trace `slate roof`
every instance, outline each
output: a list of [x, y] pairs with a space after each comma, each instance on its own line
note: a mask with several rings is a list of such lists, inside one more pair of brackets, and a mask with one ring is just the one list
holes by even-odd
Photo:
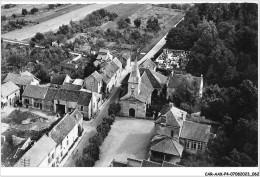
[[38, 99], [44, 99], [47, 93], [48, 89], [48, 87], [43, 87], [32, 85], [27, 85], [22, 95], [24, 97], [28, 97]]
[[8, 74], [1, 74], [1, 84], [2, 84], [7, 75]]
[[57, 92], [58, 92], [58, 89], [50, 87], [49, 88], [45, 96], [44, 100], [49, 101], [53, 101]]
[[3, 82], [6, 82], [11, 81], [15, 84], [18, 85], [29, 85], [33, 80], [33, 78], [34, 77], [25, 75], [21, 76], [20, 74], [8, 73], [6, 77]]
[[176, 156], [181, 157], [184, 147], [178, 143], [178, 142], [171, 138], [169, 138], [165, 136], [155, 135], [157, 136], [154, 136], [151, 142], [150, 150], [167, 154], [170, 154]]
[[122, 64], [120, 60], [119, 62], [119, 60], [116, 56], [112, 61], [120, 68], [118, 69], [122, 68]]
[[53, 84], [62, 85], [66, 77], [66, 74], [58, 74], [54, 73], [52, 76], [51, 84]]
[[146, 160], [143, 160], [141, 166], [142, 167], [161, 167], [161, 164], [159, 163], [154, 162]]
[[187, 112], [184, 111], [173, 106], [170, 108], [164, 108], [160, 113], [159, 118], [154, 122], [157, 124], [165, 124], [167, 126], [182, 127], [183, 125], [183, 121], [185, 121], [187, 113]]
[[92, 96], [92, 94], [87, 92], [81, 91], [80, 90], [79, 97], [77, 103], [78, 104], [84, 106], [88, 106], [91, 100]]
[[50, 132], [49, 135], [57, 144], [58, 145], [62, 142], [75, 126], [77, 123], [75, 119], [73, 118], [68, 114], [66, 114], [59, 123], [55, 126], [53, 128]]
[[113, 160], [112, 162], [111, 162], [113, 167], [127, 167], [127, 164], [126, 163]]
[[101, 74], [96, 71], [95, 71], [90, 75], [93, 76], [95, 79], [96, 80], [99, 82], [102, 81], [102, 77]]
[[77, 102], [79, 95], [79, 91], [71, 90], [61, 89], [60, 88], [55, 96], [54, 100], [59, 100], [71, 102]]
[[180, 137], [186, 139], [188, 139], [203, 142], [208, 142], [208, 138], [209, 140], [211, 126], [209, 125], [202, 124], [189, 121], [184, 121], [184, 122]]
[[148, 69], [141, 68], [140, 71], [140, 72], [142, 76], [145, 71], [154, 89], [161, 89], [162, 87], [162, 86], [159, 82], [154, 76], [150, 70]]
[[43, 135], [38, 141], [34, 143], [32, 147], [26, 152], [14, 166], [15, 167], [23, 167], [21, 160], [26, 159], [30, 160], [29, 161], [29, 167], [38, 167], [41, 163], [55, 147], [56, 146], [56, 142], [51, 138], [45, 135]]
[[150, 58], [148, 59], [141, 64], [142, 69], [143, 68], [152, 69], [153, 70], [156, 66], [156, 65]]
[[11, 81], [9, 81], [1, 85], [1, 94], [4, 98], [5, 97], [15, 92], [20, 89], [20, 88]]
[[72, 90], [79, 91], [80, 90], [82, 86], [80, 85], [76, 85], [69, 83], [64, 83], [61, 87], [61, 89]]

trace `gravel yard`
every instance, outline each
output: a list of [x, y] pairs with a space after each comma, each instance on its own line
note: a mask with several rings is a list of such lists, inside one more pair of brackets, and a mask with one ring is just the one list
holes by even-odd
[[95, 167], [108, 167], [113, 159], [121, 161], [125, 161], [129, 158], [144, 159], [148, 157], [148, 150], [151, 138], [154, 134], [154, 122], [150, 120], [137, 119], [129, 118], [116, 118], [116, 120], [112, 126], [111, 130], [109, 134], [101, 146], [100, 160], [95, 163]]

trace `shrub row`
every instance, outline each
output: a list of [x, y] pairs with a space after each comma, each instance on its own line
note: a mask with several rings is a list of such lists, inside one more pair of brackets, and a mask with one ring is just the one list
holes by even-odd
[[104, 118], [101, 124], [97, 126], [96, 131], [97, 129], [97, 134], [96, 134], [92, 137], [89, 140], [89, 145], [83, 150], [82, 154], [77, 160], [75, 165], [78, 167], [93, 167], [95, 163], [95, 161], [99, 160], [100, 148], [99, 148], [108, 134], [111, 128], [111, 126], [115, 120], [115, 116], [116, 115], [112, 114], [109, 116]]

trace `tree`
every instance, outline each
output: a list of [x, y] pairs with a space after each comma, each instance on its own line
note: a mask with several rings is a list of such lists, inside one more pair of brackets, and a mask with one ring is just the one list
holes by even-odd
[[12, 14], [12, 17], [15, 18], [16, 18], [16, 14]]
[[28, 13], [27, 9], [22, 9], [22, 15], [24, 15], [24, 16], [28, 14]]
[[17, 53], [16, 53], [12, 55], [7, 58], [8, 65], [11, 66], [15, 67], [19, 69], [20, 69], [25, 65], [27, 60], [26, 59], [25, 57]]
[[36, 14], [34, 13], [38, 12], [38, 8], [37, 8], [34, 7], [30, 10], [31, 14]]
[[119, 29], [123, 29], [128, 27], [129, 25], [125, 20], [121, 18], [117, 23]]
[[30, 40], [37, 43], [38, 43], [38, 42], [43, 40], [44, 38], [44, 34], [39, 32], [37, 32], [35, 36]]
[[50, 81], [50, 77], [44, 69], [42, 69], [38, 70], [35, 74], [35, 76], [41, 80], [41, 83], [49, 83]]
[[147, 28], [153, 30], [154, 32], [158, 32], [160, 29], [159, 22], [158, 24], [158, 19], [156, 18], [149, 18], [147, 22]]
[[134, 25], [138, 28], [139, 28], [141, 24], [141, 20], [142, 19], [138, 18], [134, 20]]
[[120, 104], [118, 103], [114, 103], [110, 104], [110, 105], [108, 109], [108, 115], [114, 114], [115, 116], [121, 109]]
[[93, 167], [95, 163], [95, 160], [92, 158], [88, 156], [80, 156], [77, 160], [75, 164], [77, 167]]
[[129, 24], [131, 24], [131, 22], [130, 18], [125, 18], [125, 21]]
[[89, 63], [85, 66], [84, 71], [84, 76], [85, 78], [91, 75], [96, 69], [96, 68], [93, 63]]
[[48, 9], [54, 9], [55, 5], [53, 4], [48, 4]]
[[7, 19], [5, 15], [2, 15], [1, 17], [1, 21], [6, 21], [6, 19]]
[[135, 30], [130, 34], [130, 36], [133, 40], [137, 40], [141, 38], [142, 37], [139, 31]]
[[61, 26], [60, 26], [57, 32], [57, 34], [61, 34], [66, 35], [69, 33], [70, 29], [68, 25], [63, 25]]

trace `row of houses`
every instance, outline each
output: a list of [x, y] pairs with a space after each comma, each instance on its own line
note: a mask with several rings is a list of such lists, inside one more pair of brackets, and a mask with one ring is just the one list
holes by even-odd
[[83, 129], [82, 125], [83, 121], [83, 115], [76, 109], [72, 112], [67, 114], [62, 118], [58, 122], [50, 131], [45, 134], [38, 140], [31, 145], [31, 149], [30, 147], [15, 164], [14, 167], [55, 167], [60, 166], [64, 158], [66, 158], [70, 150], [75, 144], [75, 143], [79, 141], [79, 137], [82, 135]]

